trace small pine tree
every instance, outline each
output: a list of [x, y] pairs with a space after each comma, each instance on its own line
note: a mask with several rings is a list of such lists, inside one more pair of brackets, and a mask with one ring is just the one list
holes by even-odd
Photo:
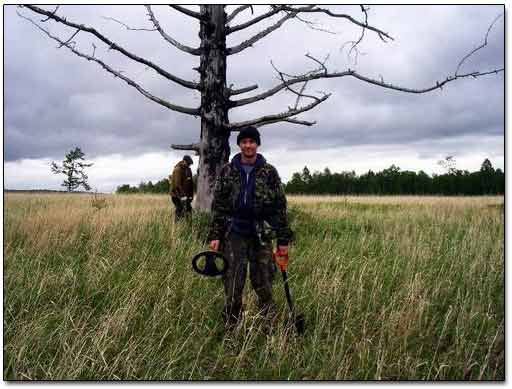
[[88, 177], [85, 172], [85, 168], [92, 166], [94, 163], [84, 163], [84, 154], [79, 147], [75, 147], [75, 149], [68, 152], [65, 156], [65, 160], [63, 160], [62, 165], [58, 165], [54, 162], [51, 163], [51, 171], [55, 174], [63, 174], [67, 177], [61, 185], [66, 187], [67, 191], [71, 192], [77, 189], [81, 186], [87, 191], [91, 189], [87, 181]]
[[491, 174], [494, 174], [495, 172], [494, 168], [493, 168], [492, 164], [488, 158], [486, 158], [483, 162], [480, 169], [480, 172]]

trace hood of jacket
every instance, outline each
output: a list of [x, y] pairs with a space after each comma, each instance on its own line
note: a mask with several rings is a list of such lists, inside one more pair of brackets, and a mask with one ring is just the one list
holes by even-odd
[[249, 235], [254, 234], [256, 229], [255, 222], [255, 218], [253, 210], [253, 202], [255, 191], [255, 178], [257, 170], [263, 166], [266, 162], [265, 158], [261, 154], [257, 154], [256, 160], [253, 166], [255, 166], [248, 175], [242, 167], [241, 153], [237, 153], [232, 159], [231, 164], [239, 171], [240, 179], [240, 191], [236, 203], [234, 211], [232, 229], [236, 232], [245, 235]]
[[[231, 160], [231, 164], [237, 168], [237, 169], [242, 170], [242, 155], [241, 153], [237, 153]], [[256, 162], [255, 160], [254, 168], [256, 169], [262, 166], [266, 163], [265, 159], [261, 154], [257, 153]]]

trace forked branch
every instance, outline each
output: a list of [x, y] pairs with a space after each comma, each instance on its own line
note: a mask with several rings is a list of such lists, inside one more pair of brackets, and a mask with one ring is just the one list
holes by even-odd
[[[250, 126], [261, 126], [283, 121], [288, 121], [297, 124], [305, 124], [305, 122], [299, 123], [300, 121], [296, 119], [290, 119], [297, 115], [312, 109], [327, 99], [332, 95], [330, 94], [326, 94], [320, 98], [305, 106], [295, 109], [290, 108], [289, 110], [281, 113], [272, 115], [268, 115], [258, 118], [242, 122], [232, 123], [226, 125], [227, 128], [232, 131], [236, 131], [243, 127]], [[307, 126], [315, 123], [308, 122]]]
[[471, 51], [465, 56], [462, 59], [459, 63], [455, 72], [455, 75], [459, 74], [458, 73], [460, 68], [465, 61], [475, 53], [486, 46], [487, 46], [488, 42], [488, 36], [494, 25], [503, 14], [499, 14], [493, 21], [490, 25], [486, 33], [483, 43]]
[[[390, 83], [385, 81], [382, 77], [379, 79], [372, 78], [361, 74], [349, 68], [348, 70], [340, 72], [335, 72], [329, 73], [325, 69], [321, 69], [290, 78], [286, 80], [281, 77], [282, 82], [274, 87], [264, 92], [254, 96], [243, 99], [231, 101], [230, 104], [231, 107], [238, 107], [260, 101], [274, 95], [284, 89], [289, 89], [291, 85], [318, 79], [329, 78], [339, 78], [349, 76], [374, 85], [388, 89], [409, 93], [418, 94], [427, 93], [438, 89], [442, 89], [445, 85], [459, 79], [471, 77], [475, 78], [491, 74], [496, 74], [504, 71], [504, 67], [482, 72], [477, 71], [461, 74], [450, 75], [443, 80], [437, 81], [433, 85], [423, 88], [411, 88]], [[313, 59], [313, 57], [308, 55], [309, 58]]]
[[[295, 9], [296, 8], [291, 8], [293, 11], [288, 12], [285, 16], [280, 19], [274, 24], [272, 25], [243, 42], [236, 46], [227, 49], [227, 54], [230, 55], [238, 53], [250, 47], [255, 43], [268, 35], [282, 26], [286, 21], [291, 19], [295, 17], [300, 10], [313, 9], [314, 5], [312, 6], [308, 6]], [[279, 6], [280, 10], [285, 8]]]
[[153, 69], [162, 76], [180, 85], [192, 89], [199, 90], [199, 84], [194, 82], [182, 79], [170, 73], [148, 60], [140, 57], [126, 50], [126, 49], [112, 41], [103, 34], [91, 27], [71, 22], [64, 18], [59, 16], [54, 12], [47, 11], [34, 5], [23, 5], [22, 7], [29, 9], [35, 13], [47, 16], [47, 20], [51, 19], [66, 26], [74, 28], [78, 30], [86, 32], [94, 36], [106, 44], [110, 49], [118, 52], [135, 61]]
[[[387, 39], [394, 40], [389, 34], [376, 27], [369, 25], [367, 19], [367, 15], [365, 11], [362, 12], [365, 14], [365, 21], [363, 22], [357, 20], [348, 14], [336, 13], [328, 9], [323, 8], [319, 8], [315, 6], [310, 9], [305, 9], [303, 8], [299, 10], [296, 8], [288, 6], [283, 6], [283, 9], [287, 10], [291, 12], [304, 13], [322, 13], [335, 18], [341, 18], [346, 19], [352, 23], [359, 26], [372, 31], [376, 33], [382, 41], [386, 42]], [[363, 7], [365, 10], [367, 9]]]
[[229, 34], [249, 27], [280, 12], [283, 10], [281, 6], [274, 6], [271, 10], [265, 13], [246, 22], [232, 27], [227, 26], [227, 32], [225, 33]]
[[122, 74], [122, 71], [117, 71], [96, 57], [86, 54], [76, 49], [73, 43], [74, 42], [64, 41], [53, 35], [47, 30], [31, 19], [18, 12], [19, 16], [33, 24], [46, 35], [60, 44], [60, 47], [65, 47], [78, 56], [96, 63], [102, 67], [103, 69], [124, 81], [129, 85], [133, 87], [147, 98], [169, 109], [179, 112], [191, 115], [198, 116], [200, 112], [199, 108], [193, 108], [185, 107], [173, 104], [150, 93], [134, 81]]
[[200, 13], [193, 11], [179, 5], [170, 5], [168, 6], [184, 14], [199, 20], [203, 20], [203, 19]]
[[226, 19], [226, 23], [230, 23], [237, 15], [245, 10], [250, 8], [253, 13], [253, 10], [252, 5], [242, 5], [234, 10]]
[[197, 56], [201, 54], [201, 50], [197, 48], [193, 48], [183, 44], [174, 39], [165, 32], [161, 26], [158, 20], [155, 16], [152, 10], [150, 5], [145, 5], [148, 12], [148, 15], [153, 24], [163, 38], [168, 42], [177, 48], [184, 52]]

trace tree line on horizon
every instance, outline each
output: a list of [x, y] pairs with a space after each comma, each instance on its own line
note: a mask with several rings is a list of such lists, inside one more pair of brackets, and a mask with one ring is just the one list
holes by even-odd
[[[439, 161], [448, 171], [444, 174], [434, 174], [430, 176], [422, 170], [418, 172], [402, 170], [394, 164], [390, 167], [379, 172], [374, 172], [370, 170], [366, 173], [358, 176], [354, 171], [345, 171], [333, 174], [327, 166], [322, 172], [316, 171], [311, 173], [307, 166], [300, 172], [293, 173], [291, 180], [284, 185], [287, 194], [320, 194], [343, 195], [351, 194], [398, 195], [488, 195], [504, 194], [505, 186], [505, 173], [500, 169], [494, 169], [489, 159], [485, 159], [482, 164], [480, 170], [473, 172], [456, 169], [449, 156], [445, 161]], [[137, 187], [126, 184], [118, 186], [116, 190], [117, 194], [140, 193], [169, 193], [169, 182], [167, 178], [163, 178], [155, 183], [142, 181]], [[197, 183], [197, 175], [194, 175], [194, 187]]]
[[371, 170], [359, 176], [354, 171], [337, 173], [331, 173], [330, 169], [326, 167], [323, 172], [315, 171], [312, 175], [306, 165], [302, 172], [293, 173], [291, 180], [285, 186], [286, 193], [293, 194], [330, 194], [334, 195], [359, 194], [382, 195], [489, 195], [504, 194], [505, 186], [505, 173], [500, 169], [494, 169], [489, 159], [484, 160], [479, 171], [472, 172], [455, 169], [453, 157], [448, 157], [443, 161], [438, 162], [448, 171], [444, 174], [434, 174], [430, 176], [422, 170], [418, 172], [402, 170], [395, 165], [376, 173]]
[[[142, 181], [136, 186], [130, 186], [129, 184], [125, 184], [121, 185], [116, 188], [116, 193], [119, 194], [142, 193], [155, 193], [153, 194], [169, 193], [170, 191], [169, 181], [168, 178], [163, 178], [155, 183], [154, 184], [151, 180], [147, 182]], [[196, 191], [197, 183], [197, 174], [193, 175], [194, 192]]]
[[151, 180], [147, 182], [142, 181], [138, 186], [131, 186], [128, 184], [124, 184], [117, 187], [116, 193], [120, 194], [137, 193], [169, 193], [169, 182], [167, 178], [164, 178], [153, 184]]

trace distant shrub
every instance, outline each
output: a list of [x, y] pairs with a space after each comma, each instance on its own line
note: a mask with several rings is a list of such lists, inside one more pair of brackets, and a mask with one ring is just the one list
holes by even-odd
[[97, 210], [100, 210], [107, 207], [108, 205], [107, 200], [106, 198], [99, 195], [98, 195], [97, 191], [92, 194], [92, 196], [93, 196], [90, 202], [92, 207]]

